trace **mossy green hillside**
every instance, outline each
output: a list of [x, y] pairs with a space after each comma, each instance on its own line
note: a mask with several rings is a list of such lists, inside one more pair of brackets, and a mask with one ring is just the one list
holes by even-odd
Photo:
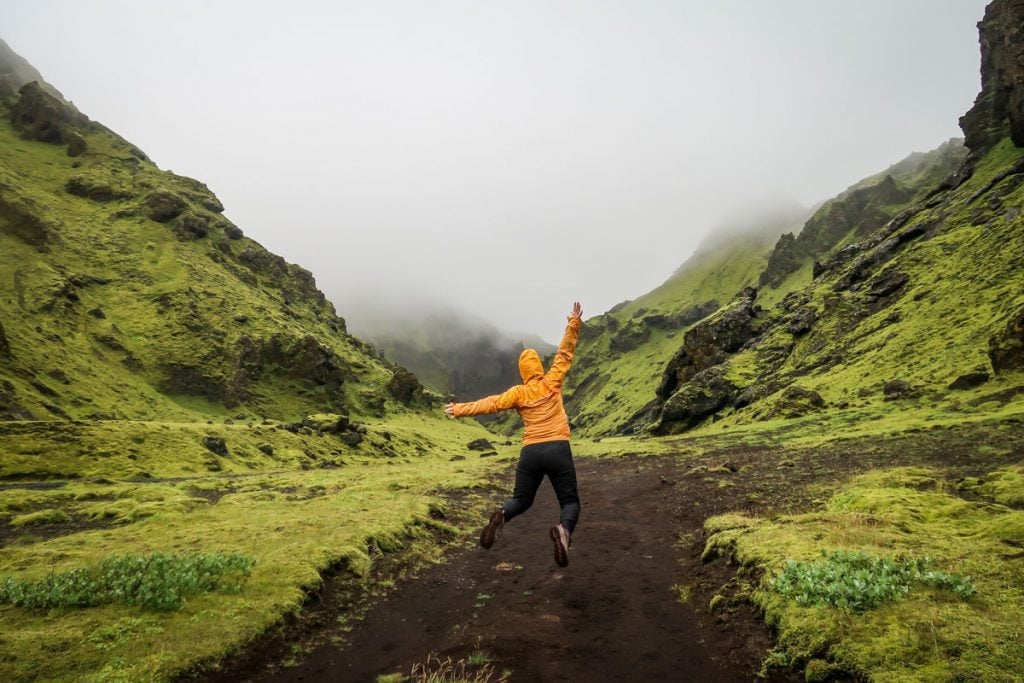
[[[779, 634], [778, 647], [767, 663], [781, 665], [800, 664], [857, 674], [879, 681], [914, 680], [1003, 680], [1024, 676], [1024, 642], [1020, 638], [1020, 615], [1024, 602], [1020, 547], [1024, 542], [1024, 511], [993, 502], [965, 499], [957, 495], [957, 485], [938, 470], [915, 467], [870, 471], [851, 480], [816, 511], [767, 519], [733, 514], [708, 519], [706, 556], [725, 555], [741, 565], [745, 576], [759, 576], [750, 569], [764, 570], [762, 579], [753, 581], [752, 597]], [[852, 550], [883, 558], [931, 558], [935, 570], [969, 577], [977, 592], [965, 599], [947, 590], [919, 585], [898, 600], [888, 601], [855, 615], [833, 607], [803, 606], [779, 592], [772, 582], [788, 561], [805, 562], [821, 561], [821, 551]]]
[[[739, 233], [695, 254], [662, 286], [599, 317], [589, 320], [578, 350], [577, 367], [569, 383], [571, 394], [568, 408], [575, 425], [588, 435], [608, 434], [624, 428], [641, 409], [655, 400], [655, 391], [670, 360], [680, 348], [686, 329], [730, 302], [744, 287], [759, 286], [757, 304], [765, 310], [775, 310], [789, 294], [806, 290], [812, 281], [815, 261], [870, 233], [903, 210], [926, 198], [954, 169], [964, 150], [958, 141], [952, 141], [928, 153], [912, 155], [883, 173], [864, 180], [818, 208], [800, 229], [801, 218]], [[730, 379], [751, 383], [761, 371], [750, 357], [737, 361], [729, 368]], [[800, 231], [801, 246], [794, 251], [792, 233]], [[791, 335], [781, 340], [784, 346], [790, 343]]]
[[363, 457], [336, 468], [193, 477], [152, 483], [83, 481], [48, 490], [0, 489], [0, 514], [10, 519], [56, 509], [79, 525], [63, 535], [42, 539], [40, 526], [29, 523], [17, 528], [0, 558], [0, 576], [25, 581], [98, 564], [107, 558], [128, 554], [173, 553], [241, 553], [255, 560], [250, 576], [238, 593], [213, 592], [189, 597], [180, 611], [158, 612], [120, 604], [41, 611], [0, 604], [0, 617], [6, 625], [0, 637], [0, 677], [4, 680], [165, 680], [201, 662], [214, 661], [263, 632], [287, 613], [299, 609], [308, 591], [319, 585], [328, 568], [364, 577], [380, 553], [395, 551], [423, 538], [416, 553], [436, 560], [440, 551], [436, 539], [427, 542], [427, 535], [446, 534], [449, 543], [464, 539], [446, 521], [444, 491], [461, 490], [469, 496], [459, 509], [480, 508], [494, 503], [483, 483], [513, 457], [510, 448], [496, 458], [402, 457], [391, 459]]
[[[867, 284], [854, 288], [843, 283], [857, 263], [817, 279], [801, 291], [806, 307], [815, 311], [816, 319], [808, 333], [796, 337], [782, 324], [770, 325], [758, 344], [733, 356], [726, 365], [727, 374], [740, 388], [757, 384], [775, 394], [741, 409], [727, 408], [717, 416], [725, 419], [711, 428], [720, 429], [757, 420], [771, 419], [786, 393], [778, 390], [792, 384], [817, 392], [832, 410], [915, 411], [932, 410], [949, 414], [997, 411], [1006, 404], [1020, 401], [1021, 372], [993, 367], [990, 356], [992, 340], [1006, 324], [1006, 320], [1024, 309], [1024, 272], [1018, 267], [1019, 255], [1024, 252], [1024, 218], [1019, 207], [1024, 206], [1024, 186], [1009, 179], [984, 188], [1024, 156], [1024, 152], [1005, 140], [985, 157], [967, 182], [943, 196], [942, 201], [921, 205], [896, 235], [922, 234], [867, 277]], [[900, 283], [896, 291], [879, 297], [871, 294], [871, 284], [887, 280]], [[988, 378], [975, 387], [951, 387], [955, 380], [972, 372]], [[898, 379], [907, 384], [899, 391], [886, 392], [886, 385]], [[779, 349], [785, 352], [785, 361], [778, 363]]]
[[[774, 236], [764, 236], [759, 240], [737, 238], [695, 255], [661, 286], [639, 298], [586, 321], [567, 386], [566, 407], [574, 426], [581, 434], [592, 436], [611, 433], [654, 398], [654, 392], [666, 365], [677, 349], [688, 326], [716, 309], [718, 304], [724, 304], [744, 286], [754, 283], [765, 264]], [[667, 320], [665, 325], [651, 326], [649, 316], [660, 316]], [[681, 325], [676, 322], [680, 317], [688, 322]]]
[[160, 170], [134, 147], [96, 123], [78, 128], [87, 150], [72, 158], [65, 146], [23, 138], [6, 115], [15, 100], [10, 98], [0, 110], [0, 271], [8, 281], [0, 291], [0, 311], [6, 348], [0, 358], [0, 390], [8, 417], [191, 420], [213, 415], [222, 418], [239, 412], [290, 420], [325, 409], [377, 416], [401, 408], [385, 389], [393, 371], [371, 348], [345, 333], [345, 327], [308, 272], [266, 251], [224, 217], [219, 200], [200, 182]]

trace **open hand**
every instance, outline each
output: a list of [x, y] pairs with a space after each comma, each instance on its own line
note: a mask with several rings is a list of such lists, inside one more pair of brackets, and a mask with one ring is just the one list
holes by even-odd
[[571, 312], [570, 317], [582, 318], [582, 308], [580, 302], [574, 302]]
[[448, 402], [444, 407], [444, 411], [450, 419], [455, 419], [454, 408], [454, 403]]

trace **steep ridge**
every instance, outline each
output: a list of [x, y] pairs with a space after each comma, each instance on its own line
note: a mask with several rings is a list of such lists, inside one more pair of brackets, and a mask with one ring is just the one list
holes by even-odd
[[924, 157], [908, 159], [821, 206], [798, 236], [782, 235], [758, 280], [767, 290], [743, 289], [729, 304], [687, 331], [680, 347], [665, 368], [654, 399], [627, 427], [672, 434], [723, 419], [719, 428], [756, 421], [791, 418], [824, 411], [849, 411], [850, 421], [887, 413], [891, 401], [902, 401], [904, 408], [955, 412], [963, 410], [963, 401], [997, 408], [1021, 392], [1024, 271], [1019, 267], [1024, 248], [1024, 152], [1014, 140], [1023, 82], [1018, 57], [1024, 4], [992, 3], [980, 25], [983, 51], [983, 89], [971, 111], [962, 118], [970, 157], [952, 140]]
[[[578, 373], [570, 384], [573, 425], [591, 435], [642, 430], [681, 383], [665, 379], [666, 367], [680, 361], [672, 359], [694, 342], [686, 341], [691, 329], [721, 332], [725, 329], [713, 322], [698, 329], [694, 326], [705, 318], [714, 319], [731, 309], [730, 300], [757, 297], [757, 304], [748, 308], [761, 319], [764, 309], [780, 304], [786, 296], [804, 286], [811, 278], [817, 261], [883, 225], [900, 211], [927, 196], [959, 167], [967, 151], [954, 139], [927, 153], [915, 153], [880, 173], [865, 179], [818, 207], [808, 218], [807, 212], [794, 208], [786, 212], [764, 215], [742, 229], [725, 230], [727, 236], [694, 254], [665, 284], [634, 301], [623, 304], [588, 322], [580, 347]], [[724, 344], [731, 350], [708, 349], [709, 356], [695, 372], [717, 364], [749, 340], [754, 331], [746, 330], [741, 338]], [[691, 426], [721, 408], [725, 399], [716, 398], [695, 417], [683, 420]]]

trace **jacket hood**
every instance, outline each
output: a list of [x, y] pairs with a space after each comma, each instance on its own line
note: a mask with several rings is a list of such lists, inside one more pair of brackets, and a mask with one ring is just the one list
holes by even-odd
[[537, 352], [531, 348], [523, 350], [519, 358], [518, 364], [521, 376], [524, 384], [535, 378], [539, 379], [543, 377], [544, 373], [543, 365]]

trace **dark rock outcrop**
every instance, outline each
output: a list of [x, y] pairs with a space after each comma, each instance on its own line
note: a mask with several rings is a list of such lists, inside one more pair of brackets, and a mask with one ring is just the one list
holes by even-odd
[[1020, 309], [1015, 315], [1011, 316], [1004, 328], [990, 338], [988, 354], [994, 370], [998, 373], [1010, 370], [1024, 368], [1024, 309]]
[[621, 327], [610, 340], [609, 345], [610, 349], [617, 353], [625, 353], [638, 347], [650, 338], [651, 331], [649, 327], [636, 321], [630, 321]]
[[221, 437], [206, 436], [208, 437], [204, 437], [203, 444], [208, 450], [217, 455], [225, 457], [229, 455], [228, 449], [225, 440]]
[[994, 0], [987, 7], [983, 20], [978, 24], [981, 47], [981, 90], [972, 107], [960, 120], [960, 126], [965, 135], [965, 144], [970, 149], [972, 159], [979, 158], [1005, 136], [1009, 135], [1016, 146], [1024, 146], [1024, 0]]
[[965, 390], [977, 387], [987, 382], [990, 378], [988, 372], [984, 371], [974, 371], [959, 376], [947, 387], [952, 390]]
[[807, 255], [792, 232], [781, 235], [769, 257], [768, 262], [759, 277], [759, 286], [777, 286], [791, 273], [799, 269], [802, 259]]
[[387, 390], [394, 398], [404, 405], [409, 406], [416, 396], [422, 393], [423, 387], [413, 373], [402, 367], [396, 368], [392, 377], [387, 384]]
[[809, 306], [804, 306], [791, 313], [787, 320], [786, 330], [794, 336], [801, 336], [807, 334], [812, 328], [817, 319], [817, 310]]
[[676, 433], [694, 427], [706, 418], [729, 404], [736, 392], [736, 387], [724, 377], [720, 367], [712, 367], [699, 372], [692, 377], [677, 391], [671, 395], [661, 408], [660, 417], [654, 428], [655, 433], [662, 434]]
[[99, 202], [106, 202], [131, 198], [136, 195], [131, 188], [117, 185], [113, 183], [109, 179], [86, 174], [81, 174], [72, 177], [65, 183], [65, 190], [71, 194]]
[[2, 323], [0, 323], [0, 357], [7, 358], [11, 358], [11, 352], [10, 345], [8, 340]]
[[181, 215], [188, 207], [184, 199], [171, 192], [162, 190], [151, 193], [144, 201], [144, 212], [152, 220], [163, 223], [167, 222]]
[[494, 451], [494, 446], [490, 441], [485, 438], [479, 438], [467, 443], [467, 448], [476, 451]]
[[20, 98], [10, 107], [11, 122], [24, 138], [55, 144], [67, 144], [77, 129], [88, 125], [89, 119], [82, 114], [44, 90], [38, 82], [33, 81], [22, 86], [19, 91]]
[[761, 316], [761, 308], [755, 304], [757, 290], [748, 286], [724, 309], [696, 325], [686, 332], [682, 347], [668, 363], [657, 391], [657, 398], [666, 402], [676, 391], [697, 374], [721, 363], [731, 354], [739, 350], [759, 333], [758, 323]]
[[884, 400], [889, 401], [910, 398], [917, 396], [919, 392], [915, 387], [905, 380], [899, 379], [895, 379], [886, 383], [883, 387]]

